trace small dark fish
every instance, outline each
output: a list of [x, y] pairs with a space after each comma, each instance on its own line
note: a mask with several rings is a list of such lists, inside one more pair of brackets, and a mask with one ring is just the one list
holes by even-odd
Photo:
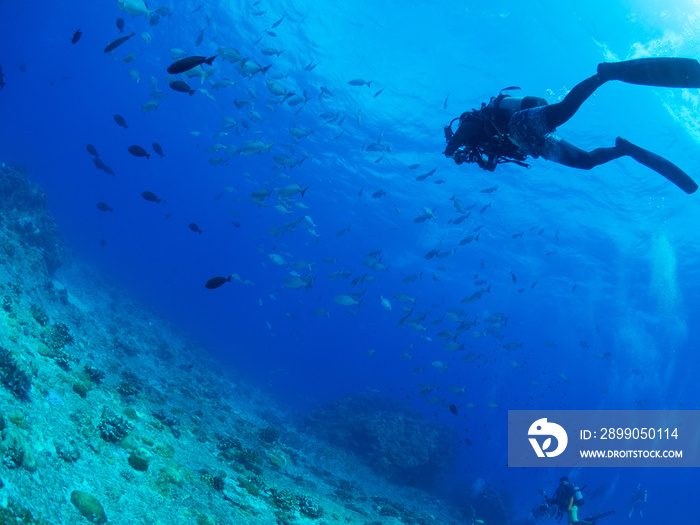
[[199, 11], [204, 5], [205, 4], [201, 4], [201, 5], [192, 11], [192, 15], [193, 14]]
[[100, 159], [96, 157], [92, 160], [97, 168], [111, 175], [115, 175], [114, 171], [108, 166]]
[[154, 150], [161, 158], [165, 156], [164, 155], [162, 148], [160, 144], [156, 142], [153, 143], [153, 148]]
[[184, 93], [188, 93], [191, 97], [195, 92], [195, 90], [191, 89], [189, 85], [186, 82], [178, 80], [179, 81], [172, 81], [169, 85], [173, 90]]
[[71, 43], [73, 44], [77, 43], [80, 39], [82, 35], [82, 33], [80, 29], [76, 30], [72, 38]]
[[3, 80], [2, 66], [0, 66], [0, 89], [5, 88], [3, 87], [7, 84]]
[[101, 238], [100, 241], [100, 245], [101, 247], [105, 247], [106, 245], [106, 240], [103, 238]]
[[112, 208], [107, 204], [103, 202], [99, 202], [98, 204], [97, 202], [97, 208], [102, 211], [106, 211], [113, 212], [113, 208]]
[[202, 234], [203, 232], [198, 226], [196, 223], [190, 223], [189, 225], [189, 229], [194, 232]]
[[479, 242], [479, 237], [480, 233], [475, 236], [470, 235], [460, 240], [459, 246], [463, 246], [475, 241]]
[[413, 164], [409, 166], [408, 167], [408, 168], [414, 170], [412, 169], [416, 169], [421, 166], [419, 165], [421, 164]]
[[282, 18], [272, 24], [271, 28], [275, 28], [276, 27], [283, 21], [286, 16], [286, 13]]
[[238, 228], [242, 225], [238, 222], [233, 221], [231, 224]]
[[162, 202], [164, 203], [166, 201], [163, 201], [159, 198], [153, 193], [149, 191], [145, 191], [140, 195], [146, 200], [150, 202], [155, 202], [159, 204]]
[[86, 148], [88, 152], [96, 157], [99, 157], [99, 154], [96, 149], [94, 145], [90, 144], [89, 143], [86, 147]]
[[199, 47], [203, 40], [205, 30], [207, 29], [205, 28], [201, 30], [195, 42], [196, 47]]
[[113, 116], [114, 121], [120, 126], [126, 129], [128, 126], [123, 116], [117, 114]]
[[376, 98], [378, 96], [384, 91], [385, 87], [381, 89], [374, 94], [374, 98]]
[[133, 145], [128, 148], [128, 150], [133, 156], [150, 158], [150, 154], [144, 150], [145, 149], [140, 146], [136, 145]]
[[132, 32], [130, 35], [117, 39], [106, 46], [104, 50], [104, 53], [108, 53], [108, 52], [112, 51], [124, 43], [136, 34]]
[[116, 25], [119, 30], [119, 32], [123, 32], [125, 23], [123, 18], [117, 18], [116, 23]]
[[374, 81], [366, 81], [363, 79], [353, 79], [348, 82], [349, 85], [356, 86], [361, 86], [366, 85], [367, 87], [371, 87], [371, 83]]
[[379, 198], [386, 195], [386, 193], [385, 191], [380, 189], [380, 190], [375, 191], [372, 195], [373, 198]]
[[489, 284], [487, 288], [478, 290], [469, 296], [461, 300], [459, 304], [468, 304], [474, 302], [482, 297], [486, 293], [490, 293], [491, 284]]
[[417, 176], [415, 180], [419, 181], [423, 181], [424, 180], [428, 177], [432, 176], [436, 171], [436, 169], [434, 169], [424, 174]]
[[178, 60], [172, 64], [167, 68], [167, 72], [172, 74], [176, 74], [184, 72], [189, 70], [204, 63], [212, 65], [213, 60], [219, 55], [215, 55], [209, 58], [201, 56], [196, 56], [188, 57]]
[[[266, 30], [263, 31], [269, 35], [270, 36], [275, 37], [278, 35], [274, 32], [270, 31], [266, 29]], [[311, 71], [312, 68], [308, 70]]]
[[215, 289], [221, 286], [225, 283], [231, 281], [231, 276], [227, 277], [229, 278], [221, 277], [215, 277], [210, 279], [206, 282], [205, 287], [208, 289]]
[[450, 404], [448, 408], [449, 408], [450, 412], [454, 414], [454, 415], [458, 415], [458, 409], [456, 405], [452, 404]]

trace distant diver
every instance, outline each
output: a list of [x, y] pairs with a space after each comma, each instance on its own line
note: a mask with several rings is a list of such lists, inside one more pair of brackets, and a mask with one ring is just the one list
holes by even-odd
[[551, 501], [559, 516], [566, 514], [568, 525], [578, 524], [585, 525], [594, 525], [596, 521], [578, 520], [578, 509], [584, 504], [584, 500], [582, 496], [582, 489], [570, 482], [568, 477], [565, 476], [560, 479], [560, 482]]
[[544, 498], [544, 502], [531, 509], [531, 517], [535, 524], [536, 523], [543, 519], [547, 519], [553, 517], [558, 511], [557, 507], [553, 500], [548, 497], [544, 489], [540, 488], [538, 491], [540, 495]]
[[[695, 192], [698, 186], [687, 174], [669, 161], [618, 137], [614, 147], [597, 149], [587, 152], [560, 138], [554, 132], [558, 126], [568, 121], [595, 90], [607, 81], [618, 80], [633, 84], [667, 87], [700, 88], [700, 64], [696, 59], [659, 57], [598, 64], [597, 74], [581, 82], [572, 89], [561, 102], [549, 105], [542, 97], [513, 97], [502, 92], [520, 88], [514, 87], [504, 88], [497, 97], [492, 97], [488, 104], [482, 103], [481, 108], [465, 112], [445, 127], [446, 148], [444, 154], [458, 163], [475, 163], [484, 170], [493, 171], [499, 163], [511, 162], [524, 167], [530, 167], [524, 162], [528, 156], [535, 158], [542, 157], [566, 166], [586, 170], [624, 156], [628, 156], [664, 176], [688, 194]], [[458, 131], [452, 132], [452, 124], [459, 120]]]
[[647, 501], [647, 491], [640, 482], [637, 486], [630, 499], [630, 509], [628, 515], [629, 519], [633, 517], [635, 513], [639, 513], [639, 517], [644, 518], [642, 507]]
[[539, 493], [543, 496], [545, 502], [531, 510], [531, 517], [536, 524], [540, 519], [556, 517], [559, 523], [565, 514], [567, 517], [567, 525], [595, 525], [599, 519], [615, 514], [616, 511], [603, 512], [593, 516], [589, 516], [584, 519], [578, 519], [578, 512], [584, 501], [582, 494], [583, 489], [570, 482], [568, 477], [564, 476], [560, 480], [559, 484], [552, 498], [547, 497], [546, 493], [543, 489], [539, 489]]

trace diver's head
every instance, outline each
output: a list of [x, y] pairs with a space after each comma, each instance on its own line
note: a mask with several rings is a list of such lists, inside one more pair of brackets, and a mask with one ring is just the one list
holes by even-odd
[[474, 110], [470, 110], [472, 111], [467, 111], [463, 113], [459, 116], [459, 125], [461, 126], [465, 121], [466, 120], [470, 118], [476, 118], [474, 114]]
[[[445, 127], [445, 136], [447, 143], [445, 154], [449, 157], [453, 157], [458, 149], [463, 146], [469, 147], [473, 147], [477, 145], [481, 142], [483, 133], [483, 122], [475, 113], [474, 111], [464, 113], [459, 117], [452, 120], [449, 125]], [[456, 131], [452, 133], [452, 127], [455, 121], [459, 121], [459, 125]]]
[[561, 485], [565, 484], [569, 482], [569, 478], [566, 476], [564, 476], [560, 478], [560, 485]]

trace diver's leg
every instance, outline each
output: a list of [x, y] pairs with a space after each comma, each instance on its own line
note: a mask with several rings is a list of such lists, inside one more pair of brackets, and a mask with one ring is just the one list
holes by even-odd
[[616, 147], [623, 155], [627, 155], [644, 165], [662, 175], [672, 182], [688, 194], [693, 193], [699, 188], [696, 182], [689, 176], [679, 168], [666, 159], [649, 151], [639, 147], [622, 138], [618, 137], [616, 140]]
[[658, 86], [681, 87], [700, 87], [700, 65], [696, 59], [662, 57], [639, 59], [614, 63], [604, 63], [598, 65], [598, 74], [588, 78], [576, 85], [561, 102], [546, 107], [547, 122], [551, 129], [555, 129], [573, 116], [585, 100], [599, 87], [608, 80], [619, 80], [630, 83]]
[[599, 75], [594, 75], [577, 84], [566, 96], [561, 102], [546, 106], [545, 112], [548, 126], [553, 130], [570, 119], [576, 112], [585, 100], [599, 87], [605, 82]]
[[583, 150], [564, 140], [559, 139], [549, 144], [549, 146], [543, 156], [547, 159], [569, 167], [587, 170], [591, 169], [596, 166], [603, 164], [621, 157], [627, 154], [624, 149], [617, 146], [610, 148], [599, 148], [589, 152]]
[[661, 174], [688, 194], [694, 193], [699, 187], [694, 180], [679, 168], [667, 160], [647, 150], [641, 148], [621, 138], [616, 138], [616, 146], [612, 148], [599, 148], [590, 152], [586, 152], [566, 141], [551, 136], [547, 139], [545, 151], [542, 156], [547, 159], [569, 167], [588, 170], [596, 166], [624, 156], [629, 156], [638, 162]]
[[700, 64], [696, 59], [669, 57], [652, 57], [609, 63], [602, 63], [598, 65], [598, 74], [606, 80], [617, 80], [634, 84], [667, 87], [674, 87], [695, 88], [700, 87]]

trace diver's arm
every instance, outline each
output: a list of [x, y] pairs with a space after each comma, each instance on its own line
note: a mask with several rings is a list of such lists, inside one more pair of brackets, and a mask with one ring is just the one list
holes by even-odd
[[461, 146], [465, 145], [469, 137], [467, 135], [463, 126], [455, 132], [448, 142], [444, 152], [445, 156], [449, 157], [453, 157], [455, 153]]
[[479, 121], [472, 119], [466, 119], [450, 139], [447, 144], [444, 154], [449, 157], [453, 157], [455, 153], [461, 146], [466, 145], [472, 140], [480, 134], [483, 128], [483, 124]]
[[498, 155], [486, 155], [479, 152], [474, 154], [472, 162], [476, 162], [479, 167], [486, 171], [492, 172], [496, 169], [498, 162]]

